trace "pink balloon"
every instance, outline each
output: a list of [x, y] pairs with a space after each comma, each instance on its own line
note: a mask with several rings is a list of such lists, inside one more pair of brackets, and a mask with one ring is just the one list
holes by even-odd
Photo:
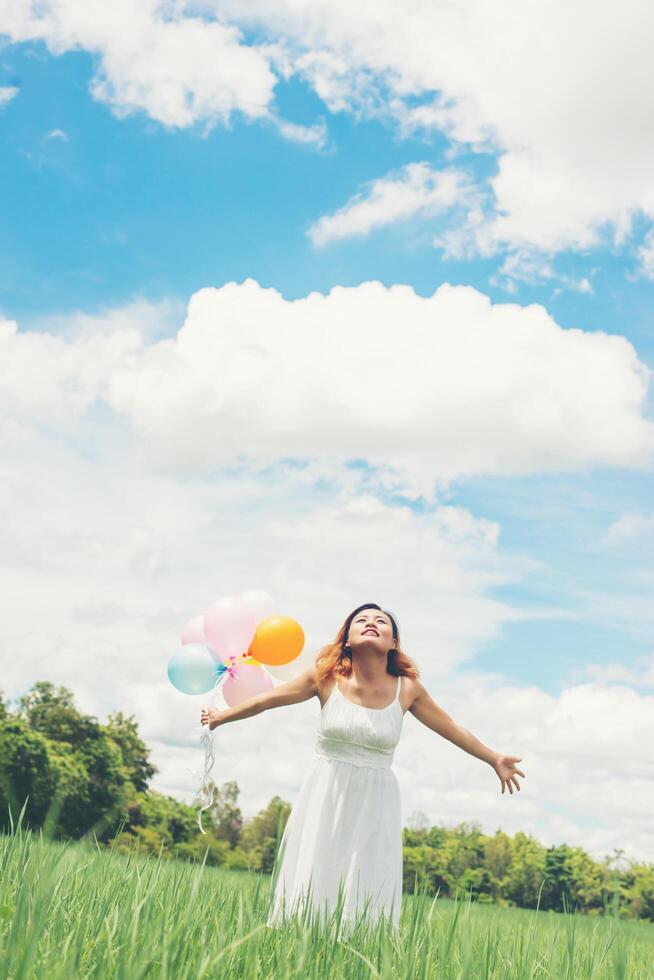
[[201, 615], [190, 618], [182, 629], [181, 640], [182, 645], [199, 643], [200, 644], [205, 644], [206, 640], [204, 635], [203, 622], [204, 617]]
[[205, 612], [203, 622], [205, 642], [212, 650], [216, 657], [224, 660], [231, 656], [237, 656], [246, 652], [254, 637], [257, 621], [253, 612], [242, 599], [223, 597], [214, 602]]
[[233, 707], [255, 695], [272, 689], [273, 683], [269, 675], [260, 666], [243, 664], [235, 668], [236, 677], [226, 674], [222, 687], [223, 695], [228, 706]]

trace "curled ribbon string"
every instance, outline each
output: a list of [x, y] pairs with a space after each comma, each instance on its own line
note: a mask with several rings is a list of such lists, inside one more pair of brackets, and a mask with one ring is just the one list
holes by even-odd
[[203, 726], [203, 730], [200, 737], [201, 744], [204, 748], [204, 766], [201, 780], [201, 784], [196, 797], [197, 801], [200, 805], [198, 813], [198, 824], [201, 833], [206, 834], [202, 825], [202, 813], [213, 805], [214, 798], [216, 787], [215, 783], [211, 776], [211, 771], [215, 761], [215, 757], [212, 734], [207, 726]]
[[[204, 750], [204, 761], [202, 773], [187, 768], [193, 775], [200, 776], [201, 780], [200, 787], [195, 796], [195, 801], [199, 806], [197, 822], [201, 833], [206, 835], [202, 825], [202, 813], [213, 805], [216, 789], [216, 785], [211, 775], [211, 771], [215, 762], [215, 756], [212, 733], [208, 724], [200, 726], [200, 743]], [[235, 657], [230, 657], [231, 663], [222, 671], [218, 672], [218, 668], [216, 668], [217, 677], [211, 692], [211, 706], [213, 706], [218, 685], [226, 672], [233, 679], [239, 675], [234, 663]]]

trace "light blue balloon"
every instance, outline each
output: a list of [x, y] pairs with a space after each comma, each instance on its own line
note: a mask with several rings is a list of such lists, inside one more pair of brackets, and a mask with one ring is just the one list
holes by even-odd
[[217, 681], [227, 669], [224, 664], [217, 664], [208, 647], [203, 644], [193, 643], [181, 646], [170, 658], [167, 669], [168, 677], [173, 686], [183, 693], [195, 695], [207, 693], [213, 689]]

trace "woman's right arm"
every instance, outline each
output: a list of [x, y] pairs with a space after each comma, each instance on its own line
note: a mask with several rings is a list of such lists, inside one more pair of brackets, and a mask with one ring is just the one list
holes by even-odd
[[272, 708], [298, 703], [305, 701], [318, 693], [316, 669], [312, 667], [290, 681], [247, 699], [235, 706], [224, 710], [213, 708], [207, 709], [203, 707], [201, 711], [201, 724], [208, 724], [211, 730], [218, 726], [228, 722], [244, 719], [261, 713]]

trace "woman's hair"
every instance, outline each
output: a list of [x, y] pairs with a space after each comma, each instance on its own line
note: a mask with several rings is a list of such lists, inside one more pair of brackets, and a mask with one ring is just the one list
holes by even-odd
[[346, 677], [352, 673], [352, 658], [345, 651], [351, 623], [357, 613], [365, 609], [375, 608], [385, 613], [390, 618], [393, 630], [394, 644], [394, 650], [389, 651], [387, 661], [387, 672], [395, 676], [404, 675], [417, 679], [420, 675], [417, 666], [413, 660], [402, 650], [396, 618], [388, 610], [382, 610], [377, 603], [365, 603], [351, 612], [341, 627], [334, 641], [322, 648], [316, 656], [315, 661], [319, 681], [325, 681], [328, 677], [336, 675]]

